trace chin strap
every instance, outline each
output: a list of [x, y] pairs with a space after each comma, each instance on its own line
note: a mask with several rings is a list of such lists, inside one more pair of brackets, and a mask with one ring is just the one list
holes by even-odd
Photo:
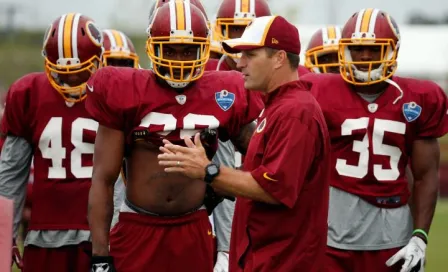
[[397, 83], [390, 79], [387, 79], [384, 81], [391, 85], [395, 87], [399, 90], [400, 94], [394, 101], [393, 104], [396, 104], [399, 100], [403, 98], [403, 92], [399, 85]]

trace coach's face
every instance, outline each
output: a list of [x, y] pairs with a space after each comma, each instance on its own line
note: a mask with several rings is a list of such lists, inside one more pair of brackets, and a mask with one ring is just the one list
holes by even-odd
[[249, 90], [258, 90], [263, 91], [267, 89], [268, 83], [272, 74], [272, 59], [268, 57], [267, 51], [263, 48], [258, 49], [243, 51], [241, 58], [237, 66], [237, 68], [241, 70], [244, 78], [244, 87]]

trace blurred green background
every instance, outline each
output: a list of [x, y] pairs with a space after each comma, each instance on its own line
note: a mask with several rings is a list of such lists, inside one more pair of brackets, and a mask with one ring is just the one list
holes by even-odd
[[[25, 74], [43, 70], [43, 59], [41, 55], [43, 33], [39, 32], [15, 32], [10, 34], [0, 33], [0, 91], [6, 91], [10, 84]], [[448, 272], [448, 200], [442, 199], [439, 201], [430, 236], [430, 240], [428, 248], [427, 272]], [[441, 139], [441, 153], [442, 157], [441, 174], [441, 195], [448, 198], [448, 184], [447, 180], [448, 172], [448, 142], [446, 137]], [[149, 67], [149, 62], [145, 52], [145, 36], [131, 37], [140, 58], [142, 68]]]

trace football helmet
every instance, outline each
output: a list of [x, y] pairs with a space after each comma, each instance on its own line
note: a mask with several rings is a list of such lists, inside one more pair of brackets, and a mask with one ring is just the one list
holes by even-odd
[[72, 103], [81, 101], [86, 98], [85, 86], [87, 81], [94, 72], [101, 67], [101, 61], [103, 50], [103, 36], [101, 31], [91, 19], [79, 13], [69, 13], [61, 16], [54, 21], [47, 30], [44, 37], [42, 54], [45, 59], [45, 70], [50, 83], [62, 96], [68, 102]]
[[[185, 88], [189, 83], [198, 79], [202, 76], [205, 69], [205, 65], [208, 60], [210, 52], [210, 33], [205, 16], [201, 10], [192, 4], [182, 0], [173, 0], [164, 5], [156, 10], [152, 20], [147, 30], [148, 36], [146, 47], [148, 56], [152, 62], [154, 72], [162, 79], [166, 81], [172, 88]], [[191, 60], [183, 60], [167, 56], [164, 49], [179, 45], [197, 47], [196, 51]]]
[[264, 16], [272, 16], [269, 6], [265, 0], [223, 0], [220, 5], [216, 17], [216, 25], [218, 29], [218, 39], [221, 41], [226, 39], [230, 39], [229, 34], [229, 27], [234, 26], [247, 26], [254, 18]]
[[139, 58], [136, 52], [133, 44], [129, 37], [128, 37], [122, 32], [117, 30], [111, 29], [103, 30], [103, 35], [104, 39], [103, 44], [104, 49], [103, 58], [103, 66], [124, 66], [136, 68], [139, 68]]
[[[337, 26], [327, 26], [316, 31], [313, 35], [308, 45], [308, 47], [305, 53], [305, 66], [313, 72], [316, 73], [326, 73], [337, 69], [337, 73], [339, 73], [339, 63], [337, 58], [338, 56], [338, 44], [341, 37], [341, 28]], [[336, 59], [334, 60], [323, 61], [321, 57], [325, 56], [333, 53]]]
[[[339, 44], [339, 60], [341, 67], [341, 74], [345, 81], [352, 84], [359, 85], [369, 85], [384, 81], [389, 78], [395, 73], [397, 66], [396, 60], [400, 44], [400, 34], [398, 26], [393, 18], [385, 12], [378, 9], [364, 9], [352, 15], [343, 28], [341, 38]], [[377, 59], [369, 58], [353, 60], [353, 56], [354, 50], [358, 51], [363, 50], [371, 50], [376, 52], [380, 57]]]

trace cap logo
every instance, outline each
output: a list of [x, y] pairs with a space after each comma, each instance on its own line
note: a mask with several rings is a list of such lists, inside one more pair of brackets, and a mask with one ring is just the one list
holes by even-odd
[[277, 39], [273, 38], [272, 37], [271, 43], [274, 44], [279, 44], [279, 41]]

